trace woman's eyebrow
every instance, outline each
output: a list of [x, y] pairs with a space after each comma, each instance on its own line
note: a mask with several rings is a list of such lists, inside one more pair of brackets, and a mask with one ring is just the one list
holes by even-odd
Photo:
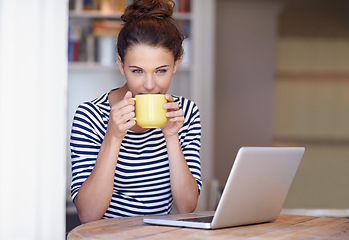
[[[156, 70], [162, 68], [169, 67], [169, 65], [163, 65], [155, 68]], [[141, 67], [133, 65], [130, 65], [129, 68], [134, 68], [143, 69]]]
[[156, 68], [157, 69], [164, 68], [165, 67], [169, 67], [169, 65], [163, 65]]
[[134, 65], [130, 65], [132, 66], [129, 66], [129, 68], [137, 68], [142, 69], [142, 68]]

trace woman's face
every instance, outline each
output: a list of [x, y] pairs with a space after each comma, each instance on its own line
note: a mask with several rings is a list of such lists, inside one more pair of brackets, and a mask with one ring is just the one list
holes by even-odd
[[118, 56], [119, 68], [122, 74], [126, 77], [127, 85], [133, 96], [140, 94], [166, 94], [169, 88], [172, 76], [176, 71], [178, 66], [179, 60], [175, 61], [172, 53], [163, 47], [157, 47], [141, 44], [133, 46], [128, 49], [124, 58], [124, 62], [122, 62], [120, 56]]

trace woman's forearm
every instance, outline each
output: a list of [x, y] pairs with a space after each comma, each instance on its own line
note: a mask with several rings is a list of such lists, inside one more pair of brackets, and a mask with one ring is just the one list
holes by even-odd
[[119, 152], [121, 141], [113, 139], [106, 135], [100, 149], [94, 168], [89, 176], [81, 186], [75, 200], [75, 204], [78, 211], [79, 217], [82, 223], [84, 223], [101, 219], [109, 206], [113, 191], [115, 168], [116, 168], [117, 158]]
[[184, 156], [181, 149], [179, 142], [178, 135], [173, 135], [175, 136], [167, 137], [166, 140], [169, 162], [170, 172], [171, 189], [174, 200], [179, 211], [181, 213], [193, 212], [197, 206], [197, 202], [199, 194], [198, 189], [197, 183], [195, 179], [192, 175], [190, 171]]

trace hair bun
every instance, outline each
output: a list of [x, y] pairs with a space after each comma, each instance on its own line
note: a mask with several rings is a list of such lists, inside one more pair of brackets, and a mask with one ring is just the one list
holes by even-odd
[[127, 22], [133, 19], [145, 19], [149, 18], [164, 19], [172, 17], [173, 11], [174, 2], [173, 1], [165, 0], [134, 0], [133, 3], [126, 8], [124, 13], [121, 17], [121, 19], [125, 22]]

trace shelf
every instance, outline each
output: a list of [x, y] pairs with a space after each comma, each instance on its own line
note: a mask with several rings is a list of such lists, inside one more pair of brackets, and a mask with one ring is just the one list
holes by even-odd
[[349, 71], [344, 71], [342, 70], [340, 71], [313, 70], [311, 71], [279, 71], [276, 76], [276, 80], [279, 81], [288, 81], [286, 80], [296, 81], [296, 80], [305, 82], [308, 81], [332, 81], [330, 82], [337, 81], [348, 81], [349, 77]]
[[[122, 13], [106, 13], [99, 11], [69, 11], [69, 17], [72, 18], [83, 18], [81, 19], [87, 18], [85, 19], [93, 18], [98, 19], [96, 18], [105, 19], [121, 19], [121, 17]], [[190, 21], [191, 19], [191, 14], [189, 13], [174, 13], [174, 18], [178, 19], [179, 20]]]
[[116, 19], [120, 19], [122, 14], [120, 13], [104, 13], [100, 11], [69, 11], [69, 17], [74, 18], [101, 18]]
[[273, 138], [273, 142], [276, 143], [298, 143], [296, 144], [307, 146], [307, 145], [316, 146], [331, 146], [336, 147], [349, 146], [349, 139], [345, 137], [336, 137], [338, 138], [332, 137], [304, 137], [284, 136], [274, 136]]

